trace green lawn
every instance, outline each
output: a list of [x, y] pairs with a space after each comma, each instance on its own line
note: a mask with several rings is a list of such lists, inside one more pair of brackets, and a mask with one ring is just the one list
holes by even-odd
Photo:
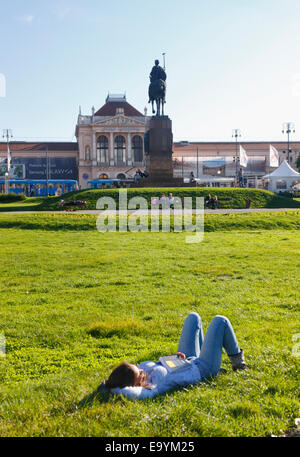
[[[0, 332], [6, 336], [7, 357], [0, 357], [0, 436], [261, 436], [278, 435], [294, 426], [294, 419], [299, 416], [299, 358], [293, 355], [293, 337], [299, 332], [299, 225], [300, 215], [298, 211], [293, 218], [284, 212], [277, 215], [282, 224], [274, 225], [274, 215], [263, 214], [254, 216], [239, 215], [232, 219], [214, 215], [206, 220], [206, 225], [213, 228], [200, 244], [185, 244], [185, 233], [98, 233], [95, 229], [95, 217], [82, 215], [20, 216], [0, 215], [0, 265], [1, 283]], [[228, 371], [211, 381], [175, 391], [151, 400], [136, 402], [96, 395], [94, 391], [100, 383], [120, 361], [156, 360], [159, 356], [176, 351], [183, 320], [191, 310], [201, 313], [205, 331], [214, 314], [224, 314], [231, 320], [250, 370], [233, 373], [225, 353], [222, 365]], [[272, 225], [262, 224], [269, 217]]]
[[0, 201], [0, 212], [21, 211], [33, 211], [38, 210], [41, 205], [42, 205], [44, 198], [42, 197], [29, 197], [24, 200], [17, 201], [13, 202], [4, 203]]

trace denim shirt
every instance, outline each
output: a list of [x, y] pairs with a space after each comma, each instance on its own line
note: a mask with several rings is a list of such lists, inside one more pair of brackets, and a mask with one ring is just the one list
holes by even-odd
[[190, 365], [187, 369], [171, 373], [167, 371], [167, 369], [158, 362], [146, 361], [141, 363], [138, 368], [143, 369], [147, 376], [146, 379], [151, 385], [150, 389], [138, 386], [130, 386], [122, 388], [117, 388], [111, 389], [112, 393], [117, 395], [121, 394], [130, 399], [141, 399], [152, 398], [169, 390], [177, 387], [189, 385], [197, 383], [201, 381], [201, 376], [198, 365], [191, 359]]

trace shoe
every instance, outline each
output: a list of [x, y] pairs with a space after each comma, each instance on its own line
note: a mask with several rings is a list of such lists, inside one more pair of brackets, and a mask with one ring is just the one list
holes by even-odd
[[220, 368], [218, 374], [219, 375], [228, 373], [227, 372], [227, 370], [223, 368]]
[[243, 349], [242, 351], [242, 348], [239, 353], [234, 355], [228, 355], [233, 368], [233, 371], [235, 371], [239, 369], [243, 370], [248, 368], [245, 362]]

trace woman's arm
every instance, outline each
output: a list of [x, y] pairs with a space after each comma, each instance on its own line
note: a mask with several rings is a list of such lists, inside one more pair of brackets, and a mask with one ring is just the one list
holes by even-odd
[[180, 352], [176, 352], [176, 353], [172, 355], [177, 355], [177, 356], [182, 358], [185, 359], [186, 359], [186, 355], [184, 353]]
[[118, 395], [122, 395], [128, 398], [129, 399], [135, 400], [135, 399], [139, 400], [143, 399], [152, 398], [159, 394], [157, 390], [154, 386], [152, 389], [148, 389], [143, 387], [135, 386], [129, 386], [131, 387], [119, 388], [115, 388], [111, 390], [112, 393]]

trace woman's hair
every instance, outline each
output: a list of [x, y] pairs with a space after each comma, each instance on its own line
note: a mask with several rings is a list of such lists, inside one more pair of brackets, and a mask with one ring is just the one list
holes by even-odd
[[[105, 387], [109, 389], [118, 388], [123, 388], [129, 386], [135, 386], [135, 373], [133, 369], [132, 370], [132, 365], [127, 362], [123, 362], [117, 367], [113, 370], [109, 377], [105, 382]], [[146, 382], [141, 384], [142, 387], [150, 388]]]
[[118, 388], [122, 388], [128, 386], [133, 386], [135, 381], [135, 375], [130, 364], [126, 362], [123, 362], [117, 367], [113, 370], [109, 377], [105, 382], [105, 386], [110, 389], [120, 387]]

